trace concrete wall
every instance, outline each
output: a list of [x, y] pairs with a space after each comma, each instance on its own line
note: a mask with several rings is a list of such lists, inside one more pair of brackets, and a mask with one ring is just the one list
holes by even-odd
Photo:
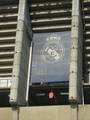
[[79, 109], [78, 120], [90, 120], [90, 105], [88, 106], [80, 106]]
[[12, 120], [12, 110], [9, 108], [0, 108], [0, 120]]
[[[56, 106], [50, 107], [46, 106], [48, 107], [21, 107], [19, 110], [19, 120], [76, 120], [72, 115], [75, 115], [71, 113], [73, 112], [72, 111], [75, 109], [70, 107], [71, 106]], [[78, 118], [77, 120], [86, 120], [90, 120], [90, 105], [87, 105], [83, 106], [79, 106], [78, 111]], [[11, 108], [10, 108], [0, 108], [0, 120], [14, 120], [12, 119], [13, 113]]]
[[27, 117], [27, 120], [61, 120], [59, 119], [65, 120], [63, 119], [68, 120], [70, 120], [70, 111], [71, 113], [70, 108], [69, 106], [64, 106], [62, 107], [43, 107], [45, 108], [41, 107], [33, 108], [29, 109], [31, 108], [26, 108], [26, 110], [23, 108], [20, 109], [20, 117], [19, 115], [20, 119], [21, 120], [25, 120]]

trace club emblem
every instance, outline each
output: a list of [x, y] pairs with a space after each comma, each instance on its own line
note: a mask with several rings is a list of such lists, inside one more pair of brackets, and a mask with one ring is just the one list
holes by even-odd
[[54, 34], [50, 36], [49, 36], [46, 41], [46, 43], [43, 47], [42, 54], [44, 61], [48, 62], [49, 63], [55, 63], [60, 61], [63, 57], [65, 53], [65, 49], [61, 41], [61, 38], [57, 36]]

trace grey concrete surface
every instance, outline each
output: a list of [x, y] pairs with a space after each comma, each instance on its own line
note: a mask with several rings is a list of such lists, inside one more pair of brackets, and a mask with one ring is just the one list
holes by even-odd
[[20, 113], [19, 116], [20, 120], [26, 120], [24, 119], [31, 120], [65, 120], [63, 119], [68, 120], [70, 120], [70, 113], [71, 115], [70, 111], [71, 113], [70, 108], [69, 106], [63, 106], [61, 107], [55, 106], [53, 107], [39, 107], [35, 108], [37, 107], [29, 108], [27, 106], [26, 110], [23, 108], [20, 109]]
[[12, 120], [12, 109], [10, 108], [0, 108], [0, 120]]
[[78, 120], [90, 120], [90, 105], [84, 105], [86, 106], [81, 105], [83, 106], [79, 106], [79, 109]]
[[[78, 119], [74, 117], [72, 117], [76, 114], [76, 113], [74, 115], [75, 110], [76, 109], [69, 107], [71, 106], [54, 106], [38, 107], [20, 107], [19, 112], [19, 120], [75, 120], [77, 119], [78, 120], [90, 120], [90, 105], [84, 105], [86, 106], [80, 105], [78, 109]], [[13, 113], [11, 108], [0, 108], [0, 120], [14, 120], [12, 118]], [[72, 110], [73, 112], [73, 116], [72, 116]]]

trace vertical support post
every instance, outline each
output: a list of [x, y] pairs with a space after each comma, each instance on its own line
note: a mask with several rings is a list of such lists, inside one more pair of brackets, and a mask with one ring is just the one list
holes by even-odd
[[90, 72], [89, 74], [89, 85], [90, 83]]
[[29, 62], [30, 48], [30, 42], [32, 38], [32, 32], [31, 28], [29, 15], [28, 0], [19, 0], [19, 6], [18, 19], [16, 35], [15, 50], [14, 58], [13, 69], [12, 83], [11, 87], [10, 96], [10, 103], [15, 105], [26, 105], [26, 95], [27, 87], [28, 71]]
[[78, 108], [77, 104], [72, 104], [71, 107], [71, 120], [78, 120]]
[[19, 108], [17, 107], [13, 107], [12, 110], [12, 120], [19, 120]]
[[28, 105], [28, 98], [29, 92], [29, 88], [31, 81], [30, 82], [31, 78], [31, 70], [32, 58], [32, 40], [31, 42], [30, 49], [29, 62], [28, 75], [27, 86], [26, 97], [26, 101]]
[[70, 69], [70, 77], [69, 81], [70, 79], [69, 86], [69, 101], [72, 103], [81, 103], [82, 99], [82, 44], [83, 34], [83, 30], [81, 16], [80, 1], [81, 0], [72, 0], [72, 24], [71, 39], [71, 54]]

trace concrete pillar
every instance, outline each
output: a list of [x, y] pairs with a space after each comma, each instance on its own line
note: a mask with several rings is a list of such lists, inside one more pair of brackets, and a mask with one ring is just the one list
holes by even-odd
[[19, 108], [17, 107], [13, 107], [12, 110], [12, 120], [19, 120]]
[[71, 120], [78, 120], [78, 105], [77, 104], [73, 104], [72, 106], [71, 104]]
[[82, 87], [81, 89], [82, 85], [82, 32], [81, 28], [82, 24], [81, 17], [80, 4], [80, 0], [72, 0], [72, 22], [71, 37], [71, 51], [70, 66], [70, 76], [69, 81], [70, 79], [69, 86], [69, 101], [73, 103], [81, 103], [82, 99]]
[[13, 105], [19, 105], [23, 106], [26, 105], [26, 96], [27, 88], [28, 72], [29, 61], [30, 49], [30, 43], [32, 38], [32, 34], [29, 15], [28, 1], [26, 0], [19, 0], [19, 6], [18, 19], [16, 35], [15, 50], [14, 58], [13, 69], [12, 83], [11, 87], [10, 96], [10, 103]]

